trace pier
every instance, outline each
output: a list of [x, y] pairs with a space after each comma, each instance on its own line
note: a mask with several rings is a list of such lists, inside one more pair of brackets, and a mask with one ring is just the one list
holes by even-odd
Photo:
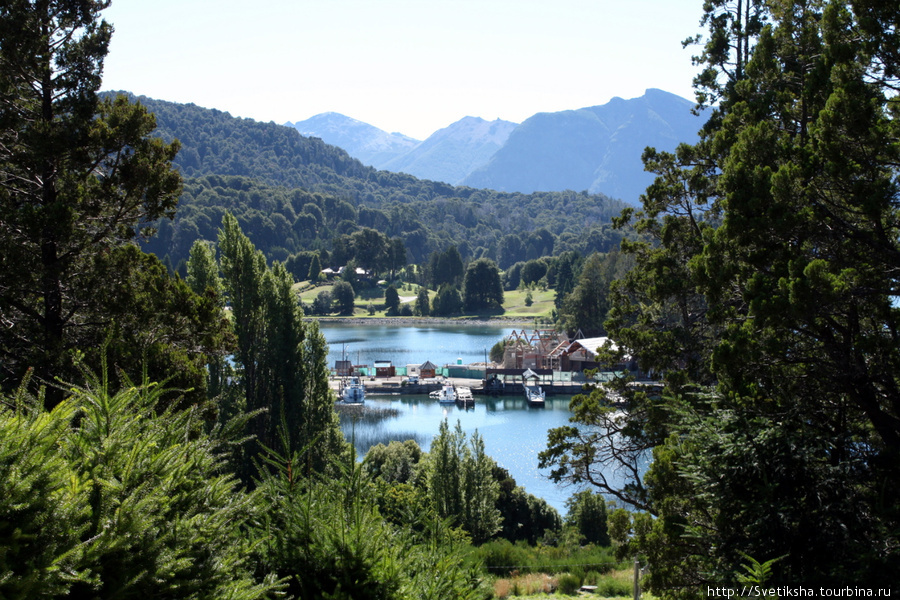
[[[406, 377], [395, 376], [386, 378], [378, 377], [369, 377], [361, 378], [368, 398], [371, 395], [419, 395], [428, 396], [431, 392], [439, 391], [446, 382], [456, 386], [457, 391], [466, 390], [465, 394], [474, 402], [476, 396], [522, 396], [522, 384], [491, 385], [491, 381], [486, 385], [484, 380], [470, 378], [444, 377], [417, 381], [411, 384]], [[584, 382], [544, 382], [540, 385], [547, 395], [574, 395], [582, 392]], [[331, 382], [333, 389], [338, 390], [339, 379], [333, 378]]]

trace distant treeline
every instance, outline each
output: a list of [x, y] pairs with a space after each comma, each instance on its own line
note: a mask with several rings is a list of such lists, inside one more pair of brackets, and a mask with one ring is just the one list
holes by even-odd
[[390, 238], [399, 238], [407, 250], [409, 262], [423, 264], [432, 252], [456, 245], [464, 259], [492, 258], [504, 269], [514, 263], [574, 250], [582, 254], [617, 249], [623, 233], [611, 229], [609, 222], [626, 205], [605, 196], [572, 191], [525, 194], [513, 194], [448, 185], [366, 167], [343, 151], [316, 138], [305, 138], [292, 128], [233, 117], [224, 112], [140, 97], [136, 99], [156, 115], [159, 135], [168, 140], [177, 138], [182, 146], [174, 163], [185, 177], [185, 185], [175, 220], [159, 223], [159, 234], [146, 248], [175, 265], [186, 259], [194, 239], [213, 239], [226, 210], [236, 216], [242, 228], [270, 260], [285, 260], [297, 253], [317, 250], [327, 253], [339, 239], [367, 226]]

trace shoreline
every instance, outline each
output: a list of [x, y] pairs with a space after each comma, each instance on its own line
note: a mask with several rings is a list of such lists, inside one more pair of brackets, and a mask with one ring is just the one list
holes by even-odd
[[327, 316], [323, 317], [313, 316], [304, 316], [304, 321], [338, 324], [342, 323], [359, 325], [363, 324], [406, 325], [436, 324], [459, 325], [504, 325], [528, 327], [535, 327], [535, 320], [501, 317], [463, 317], [457, 318], [435, 317], [365, 317], [361, 316], [343, 317], [337, 317]]

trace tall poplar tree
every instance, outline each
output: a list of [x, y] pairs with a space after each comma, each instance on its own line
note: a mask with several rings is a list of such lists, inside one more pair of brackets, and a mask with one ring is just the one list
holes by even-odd
[[[230, 305], [237, 344], [236, 357], [248, 411], [265, 411], [252, 420], [250, 432], [258, 442], [272, 449], [282, 448], [277, 434], [282, 422], [286, 425], [291, 447], [304, 450], [304, 464], [320, 471], [341, 447], [342, 437], [333, 405], [334, 399], [328, 385], [327, 346], [315, 323], [304, 323], [298, 296], [292, 290], [293, 279], [281, 263], [268, 267], [263, 255], [241, 231], [236, 219], [230, 214], [225, 214], [219, 237], [221, 269]], [[248, 460], [243, 474], [248, 477], [254, 472]], [[249, 455], [258, 455], [259, 447], [254, 442]]]
[[440, 423], [438, 436], [432, 442], [426, 476], [429, 494], [439, 517], [452, 519], [455, 524], [468, 532], [476, 543], [487, 541], [500, 529], [501, 517], [496, 505], [499, 494], [499, 485], [493, 476], [494, 461], [486, 455], [483, 440], [476, 431], [469, 441], [459, 422], [451, 432], [446, 419]]
[[[137, 235], [151, 235], [148, 223], [173, 214], [182, 182], [170, 165], [179, 145], [148, 137], [155, 127], [154, 116], [123, 98], [99, 99], [97, 94], [112, 29], [99, 15], [109, 2], [84, 0], [13, 0], [0, 6], [0, 323], [0, 365], [5, 386], [15, 385], [28, 367], [34, 367], [40, 381], [74, 377], [73, 360], [77, 347], [96, 345], [112, 319], [93, 310], [96, 291], [82, 287], [84, 276], [97, 268], [93, 258], [129, 243]], [[61, 392], [52, 388], [46, 396], [50, 406], [62, 398]]]

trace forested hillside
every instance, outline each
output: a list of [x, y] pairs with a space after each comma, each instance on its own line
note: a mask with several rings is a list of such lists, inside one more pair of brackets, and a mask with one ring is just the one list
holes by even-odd
[[389, 237], [402, 239], [411, 262], [421, 263], [433, 252], [456, 244], [465, 258], [488, 257], [507, 264], [573, 249], [583, 253], [608, 250], [617, 246], [622, 234], [610, 231], [609, 220], [620, 213], [624, 204], [604, 196], [571, 191], [533, 194], [501, 193], [417, 179], [411, 176], [375, 170], [315, 138], [305, 138], [292, 128], [233, 117], [224, 112], [140, 97], [136, 99], [156, 115], [159, 134], [166, 140], [178, 139], [182, 146], [173, 164], [186, 176], [184, 190], [174, 221], [161, 221], [159, 234], [146, 248], [176, 265], [185, 259], [194, 239], [213, 239], [225, 210], [231, 211], [252, 240], [272, 259], [285, 260], [299, 251], [330, 250], [334, 239], [368, 226]]

